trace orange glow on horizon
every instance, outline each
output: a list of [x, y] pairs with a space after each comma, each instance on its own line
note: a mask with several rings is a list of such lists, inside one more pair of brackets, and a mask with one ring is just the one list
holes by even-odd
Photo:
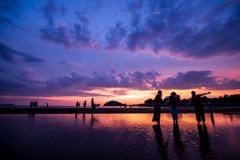
[[[48, 97], [26, 96], [1, 96], [0, 98], [9, 99], [14, 99], [12, 103], [16, 104], [17, 105], [23, 105], [18, 102], [19, 99], [26, 99], [27, 105], [32, 101], [38, 100], [41, 103], [45, 105], [45, 103], [49, 103], [49, 104], [58, 106], [59, 105], [71, 106], [75, 104], [77, 100], [78, 101], [82, 104], [85, 100], [87, 100], [87, 104], [90, 104], [91, 98], [95, 98], [95, 103], [101, 103], [102, 105], [107, 102], [112, 100], [122, 102], [120, 103], [135, 104], [139, 104], [144, 103], [145, 100], [150, 99], [154, 99], [156, 94], [158, 90], [148, 90], [144, 91], [138, 90], [126, 90], [126, 94], [122, 95], [115, 95], [111, 91], [115, 89], [107, 89], [103, 90], [95, 90], [88, 93], [100, 93], [103, 95], [94, 97], [66, 96], [56, 96]], [[191, 96], [191, 92], [192, 90], [196, 91], [197, 94], [200, 94], [208, 92], [210, 91], [208, 90], [204, 89], [199, 89], [177, 90], [168, 90], [162, 89], [163, 95], [163, 99], [171, 94], [173, 91], [180, 95], [181, 99], [189, 99]], [[210, 95], [205, 95], [209, 98], [217, 98], [220, 96], [224, 96], [224, 94], [232, 95], [233, 94], [239, 94], [240, 90], [239, 89], [237, 90], [212, 90]], [[122, 89], [117, 89], [120, 90]]]

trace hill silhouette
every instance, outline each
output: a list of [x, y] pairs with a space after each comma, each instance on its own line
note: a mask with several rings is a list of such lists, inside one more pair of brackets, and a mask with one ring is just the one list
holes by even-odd
[[106, 102], [103, 106], [113, 106], [111, 105], [116, 106], [126, 105], [116, 101], [108, 101], [110, 102]]

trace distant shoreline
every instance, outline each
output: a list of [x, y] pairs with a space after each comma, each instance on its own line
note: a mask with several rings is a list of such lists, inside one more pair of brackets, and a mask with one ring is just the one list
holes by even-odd
[[[92, 109], [90, 108], [42, 108], [0, 108], [0, 114], [63, 114], [80, 113], [84, 113], [89, 114], [87, 113], [92, 113]], [[95, 108], [94, 113], [95, 114], [102, 114], [121, 113], [153, 113], [153, 108], [104, 108], [98, 107], [100, 108]], [[240, 111], [240, 107], [214, 107], [210, 112], [206, 106], [205, 108], [205, 113], [224, 113], [228, 112], [235, 113], [239, 113]], [[179, 107], [178, 109], [178, 113], [195, 113], [195, 108], [193, 107]], [[170, 108], [168, 107], [162, 107], [161, 109], [162, 113], [171, 113]]]

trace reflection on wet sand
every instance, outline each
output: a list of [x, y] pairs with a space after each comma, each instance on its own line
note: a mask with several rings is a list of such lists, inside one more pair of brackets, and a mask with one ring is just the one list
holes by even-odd
[[210, 143], [209, 137], [207, 129], [207, 126], [205, 124], [201, 125], [198, 124], [197, 126], [198, 126], [199, 137], [200, 141], [200, 151], [203, 157], [205, 157], [205, 156], [210, 154], [211, 150], [209, 147], [209, 143]]
[[159, 154], [158, 155], [164, 159], [167, 159], [167, 151], [168, 143], [168, 139], [167, 142], [164, 142], [164, 141], [160, 125], [154, 125], [153, 128], [155, 132], [156, 140], [157, 146], [158, 144], [158, 148], [157, 150]]
[[214, 127], [214, 125], [215, 125], [213, 113], [211, 113], [211, 121]]
[[35, 113], [29, 113], [28, 116], [29, 121], [30, 120], [34, 120], [35, 118]]
[[100, 121], [96, 118], [95, 119], [92, 113], [91, 118], [89, 124], [90, 122], [90, 128], [94, 125]]
[[[8, 156], [8, 159], [56, 159], [51, 155], [65, 159], [93, 159], [97, 159], [100, 157], [106, 159], [186, 159], [240, 159], [240, 154], [239, 149], [240, 139], [239, 135], [240, 131], [240, 114], [234, 114], [206, 113], [206, 125], [197, 125], [195, 114], [181, 114], [182, 119], [177, 123], [173, 124], [171, 114], [161, 114], [161, 126], [153, 126], [153, 123], [151, 122], [152, 114], [93, 114], [75, 113], [73, 114], [4, 114], [0, 115], [0, 126], [1, 130], [0, 135], [1, 139], [0, 148], [2, 154], [1, 157]], [[232, 117], [233, 121], [228, 117]]]
[[182, 142], [181, 137], [181, 136], [178, 123], [173, 123], [174, 143], [174, 147], [179, 157], [180, 159], [181, 157], [181, 159], [185, 157], [184, 149], [185, 149], [184, 143]]

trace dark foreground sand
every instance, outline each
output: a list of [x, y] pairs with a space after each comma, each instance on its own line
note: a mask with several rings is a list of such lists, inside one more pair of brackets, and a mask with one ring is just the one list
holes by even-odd
[[[48, 114], [63, 113], [92, 113], [92, 109], [90, 108], [43, 108], [0, 108], [0, 114], [27, 114], [36, 113], [45, 114], [50, 113]], [[153, 113], [154, 108], [104, 108], [98, 107], [100, 108], [95, 108], [94, 113], [104, 113], [108, 114], [113, 113]], [[210, 113], [235, 113], [240, 112], [240, 107], [215, 107], [211, 110], [213, 111], [209, 111], [208, 108], [205, 108], [205, 113], [212, 112]], [[179, 107], [178, 109], [178, 113], [194, 113], [195, 111], [194, 107]], [[162, 107], [162, 113], [169, 113], [171, 112], [169, 107]]]

